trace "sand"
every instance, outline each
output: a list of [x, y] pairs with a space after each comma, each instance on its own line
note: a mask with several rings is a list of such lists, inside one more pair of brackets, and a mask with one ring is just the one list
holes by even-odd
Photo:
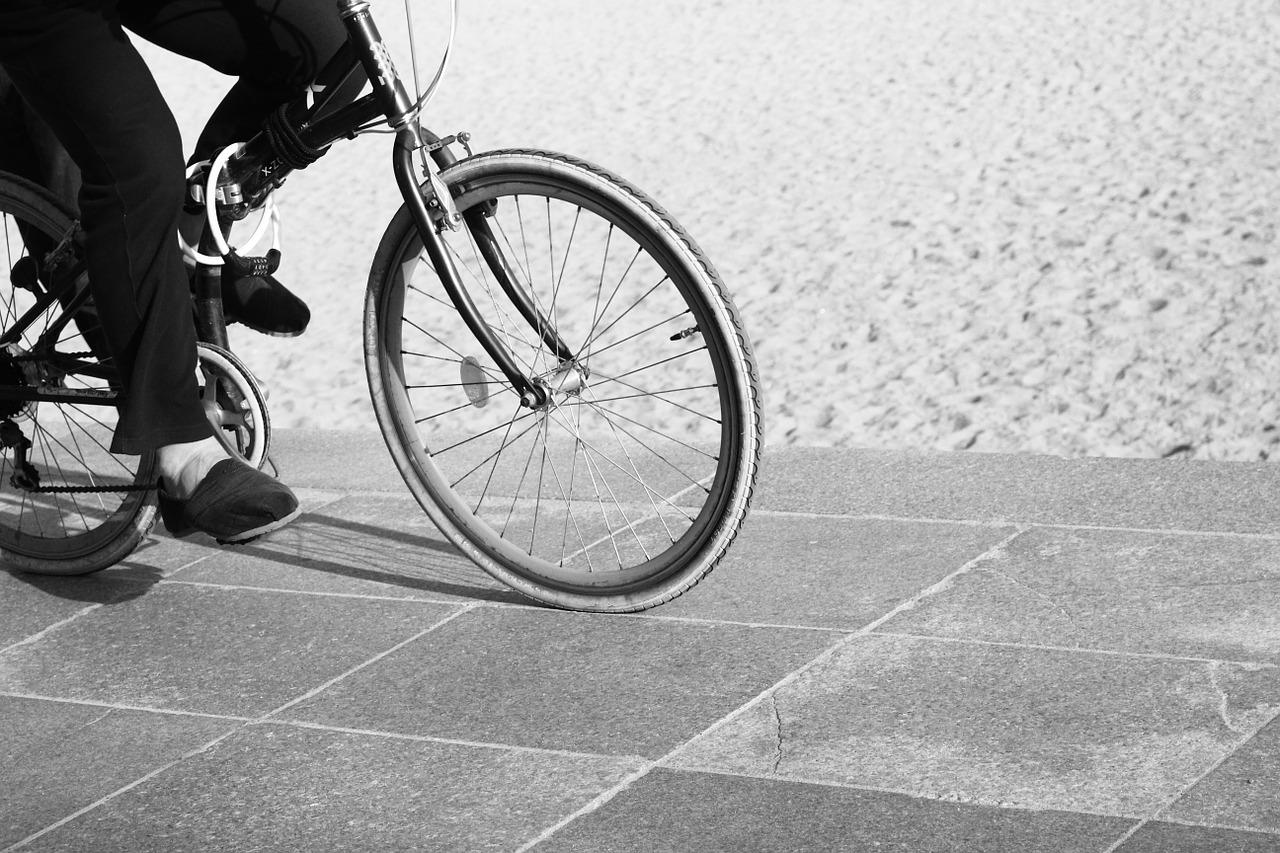
[[[702, 244], [730, 286], [753, 338], [764, 384], [767, 443], [1259, 461], [1280, 451], [1276, 214], [1280, 186], [1280, 5], [1274, 2], [943, 0], [650, 2], [636, 3], [464, 1], [453, 63], [427, 123], [441, 134], [467, 129], [479, 148], [538, 147], [567, 151], [606, 165], [656, 196]], [[286, 219], [284, 279], [314, 308], [313, 327], [301, 338], [277, 341], [237, 329], [232, 343], [269, 388], [273, 426], [372, 427], [362, 364], [360, 314], [368, 263], [398, 200], [390, 174], [388, 138], [375, 135], [343, 146], [289, 182], [279, 196]], [[189, 141], [229, 81], [190, 62], [147, 50]], [[445, 0], [414, 0], [424, 64], [431, 64], [445, 20]], [[385, 31], [396, 31], [400, 4], [379, 0], [374, 9]]]

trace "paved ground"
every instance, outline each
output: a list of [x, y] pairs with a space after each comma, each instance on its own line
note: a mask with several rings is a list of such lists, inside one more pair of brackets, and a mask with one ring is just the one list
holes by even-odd
[[373, 436], [282, 431], [277, 454], [287, 480], [300, 486], [308, 514], [268, 541], [234, 550], [158, 537], [124, 566], [84, 580], [0, 576], [0, 850], [737, 851], [1280, 851], [1280, 503], [1280, 470], [1262, 465], [792, 449], [769, 455], [757, 510], [727, 562], [689, 596], [644, 616], [596, 617], [528, 607], [465, 563], [423, 522]]

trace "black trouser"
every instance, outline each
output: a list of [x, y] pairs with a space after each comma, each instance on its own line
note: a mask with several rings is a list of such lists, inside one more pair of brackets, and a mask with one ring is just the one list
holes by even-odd
[[145, 63], [130, 42], [124, 26], [159, 45], [238, 78], [197, 141], [195, 157], [203, 159], [217, 147], [254, 136], [269, 111], [299, 93], [346, 36], [332, 0], [4, 0], [0, 5], [0, 60], [26, 101], [45, 120], [81, 170], [80, 212], [94, 297], [126, 394], [112, 445], [113, 452], [132, 453], [207, 437], [213, 432], [200, 406], [195, 375], [196, 353], [186, 269], [175, 239], [185, 186], [185, 165], [178, 128]]

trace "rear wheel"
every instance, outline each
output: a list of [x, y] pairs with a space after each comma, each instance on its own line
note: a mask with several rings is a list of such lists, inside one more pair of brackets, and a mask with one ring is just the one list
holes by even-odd
[[[81, 299], [87, 284], [79, 229], [70, 213], [39, 187], [14, 176], [0, 174], [0, 272], [7, 277], [0, 284], [0, 449], [0, 552], [5, 566], [39, 574], [64, 575], [84, 574], [106, 568], [129, 555], [155, 524], [154, 455], [126, 456], [109, 452], [116, 421], [117, 372], [106, 350], [91, 302]], [[14, 392], [27, 396], [38, 393], [47, 398], [39, 401], [11, 399]]]
[[628, 612], [661, 604], [693, 586], [715, 566], [745, 520], [761, 449], [758, 380], [740, 317], [710, 263], [679, 225], [639, 191], [592, 165], [550, 152], [511, 151], [477, 155], [453, 166], [443, 174], [468, 227], [443, 234], [451, 258], [480, 313], [522, 370], [546, 392], [547, 402], [529, 409], [466, 326], [432, 268], [407, 210], [401, 210], [384, 235], [371, 273], [365, 319], [366, 364], [375, 408], [384, 437], [409, 487], [438, 527], [484, 570], [532, 598], [564, 608]]

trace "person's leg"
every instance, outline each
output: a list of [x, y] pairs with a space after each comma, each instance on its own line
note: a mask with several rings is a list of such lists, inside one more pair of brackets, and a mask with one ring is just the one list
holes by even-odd
[[45, 123], [26, 104], [1, 66], [0, 68], [0, 169], [23, 177], [45, 187], [70, 209], [75, 210], [80, 186], [80, 176], [78, 168]]
[[126, 393], [112, 445], [113, 453], [136, 454], [155, 449], [162, 482], [161, 503], [167, 525], [178, 536], [199, 529], [228, 541], [239, 541], [282, 525], [299, 513], [293, 493], [268, 476], [230, 459], [216, 439], [200, 403], [196, 378], [196, 350], [185, 269], [174, 237], [185, 188], [180, 133], [147, 68], [121, 28], [111, 0], [66, 0], [11, 0], [0, 11], [0, 60], [28, 104], [40, 114], [80, 168], [84, 177], [79, 199], [91, 288]]
[[[237, 79], [207, 123], [196, 144], [190, 162], [209, 159], [221, 146], [250, 139], [260, 131], [267, 116], [282, 104], [297, 98], [347, 37], [333, 0], [121, 0], [121, 16], [126, 27], [149, 41]], [[272, 277], [224, 280], [223, 299], [228, 321], [239, 322], [261, 333], [285, 336], [301, 334], [311, 317], [305, 303]], [[189, 240], [198, 235], [200, 223], [193, 221]]]
[[220, 146], [249, 139], [259, 131], [268, 114], [283, 103], [300, 96], [324, 64], [346, 40], [346, 30], [340, 20], [334, 0], [121, 0], [120, 11], [125, 26], [149, 41], [237, 79], [204, 128], [193, 153], [194, 159], [206, 159]]
[[27, 109], [25, 103], [17, 92], [7, 74], [0, 67], [0, 169], [38, 183], [42, 183], [43, 175], [26, 122]]
[[22, 96], [44, 119], [81, 169], [83, 180], [79, 203], [94, 296], [127, 395], [113, 442], [113, 451], [133, 454], [171, 444], [198, 441], [212, 436], [212, 429], [201, 408], [195, 376], [196, 350], [184, 267], [173, 237], [185, 189], [181, 142], [176, 124], [146, 66], [108, 10], [19, 3], [42, 27], [40, 33], [20, 38], [9, 31], [0, 39], [0, 57]]

